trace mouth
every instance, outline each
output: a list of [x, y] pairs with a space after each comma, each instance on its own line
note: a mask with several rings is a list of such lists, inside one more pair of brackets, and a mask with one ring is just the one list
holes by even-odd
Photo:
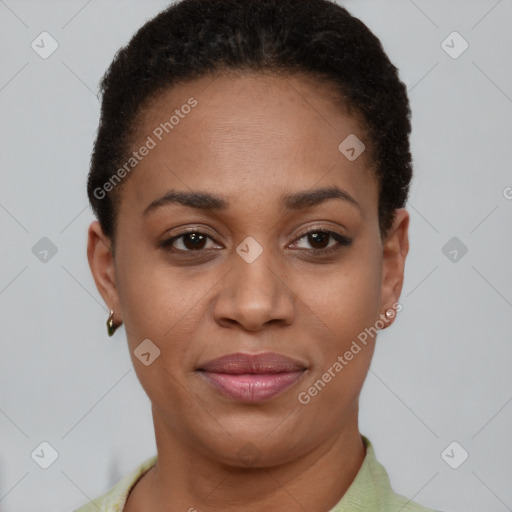
[[284, 392], [298, 382], [307, 370], [307, 366], [300, 362], [279, 354], [273, 353], [249, 354], [235, 353], [209, 361], [201, 365], [197, 370], [210, 386], [225, 396], [238, 401], [252, 403], [266, 401]]

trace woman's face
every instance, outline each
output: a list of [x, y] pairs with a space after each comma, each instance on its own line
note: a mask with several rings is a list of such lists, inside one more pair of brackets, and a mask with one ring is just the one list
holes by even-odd
[[[157, 436], [231, 465], [262, 465], [286, 462], [330, 442], [344, 432], [357, 428], [357, 401], [374, 349], [373, 327], [384, 325], [382, 313], [399, 299], [407, 250], [408, 212], [400, 209], [390, 235], [382, 242], [378, 222], [378, 187], [365, 150], [355, 159], [362, 146], [354, 146], [354, 135], [365, 144], [365, 136], [356, 120], [328, 99], [326, 86], [303, 77], [284, 78], [243, 75], [210, 77], [182, 84], [158, 96], [145, 112], [134, 149], [138, 152], [137, 163], [122, 189], [115, 260], [110, 258], [109, 241], [94, 222], [89, 231], [89, 257], [95, 280], [116, 321], [124, 321], [132, 361], [139, 379], [151, 401]], [[174, 200], [170, 193], [183, 194], [181, 201]], [[216, 363], [208, 363], [224, 356], [234, 356]]]

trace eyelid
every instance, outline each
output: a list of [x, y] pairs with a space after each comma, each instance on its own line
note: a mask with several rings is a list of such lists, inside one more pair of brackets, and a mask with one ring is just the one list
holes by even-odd
[[207, 227], [203, 226], [194, 226], [188, 227], [183, 228], [176, 233], [168, 236], [163, 240], [176, 239], [180, 237], [190, 233], [198, 233], [203, 235], [207, 235], [209, 238], [218, 243], [216, 236], [211, 233]]
[[314, 225], [306, 227], [303, 231], [298, 231], [298, 233], [294, 235], [291, 233], [287, 236], [293, 236], [292, 242], [296, 241], [301, 238], [311, 233], [324, 232], [333, 234], [343, 238], [350, 239], [349, 235], [343, 233], [349, 230], [342, 225], [338, 224], [334, 225], [323, 225]]
[[345, 236], [337, 231], [330, 227], [324, 226], [314, 226], [312, 227], [308, 227], [303, 233], [295, 237], [295, 240], [311, 233], [323, 232], [336, 234], [340, 236]]

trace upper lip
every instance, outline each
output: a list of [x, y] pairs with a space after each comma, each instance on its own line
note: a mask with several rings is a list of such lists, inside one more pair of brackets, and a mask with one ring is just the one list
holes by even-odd
[[303, 363], [280, 354], [269, 352], [256, 354], [240, 353], [235, 353], [219, 357], [202, 364], [198, 369], [204, 371], [217, 373], [240, 374], [246, 374], [250, 373], [255, 374], [275, 373], [299, 371], [307, 368]]

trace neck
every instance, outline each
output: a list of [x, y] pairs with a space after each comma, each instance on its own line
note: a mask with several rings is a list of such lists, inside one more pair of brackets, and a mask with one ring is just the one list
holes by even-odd
[[283, 509], [292, 512], [319, 512], [329, 510], [342, 498], [357, 474], [365, 457], [365, 448], [358, 429], [357, 420], [348, 424], [325, 442], [299, 457], [282, 464], [274, 464], [263, 467], [240, 467], [219, 462], [171, 435], [160, 417], [154, 414], [158, 456], [157, 464], [141, 478], [130, 494], [123, 512], [167, 512], [184, 511], [195, 512], [251, 512]]

